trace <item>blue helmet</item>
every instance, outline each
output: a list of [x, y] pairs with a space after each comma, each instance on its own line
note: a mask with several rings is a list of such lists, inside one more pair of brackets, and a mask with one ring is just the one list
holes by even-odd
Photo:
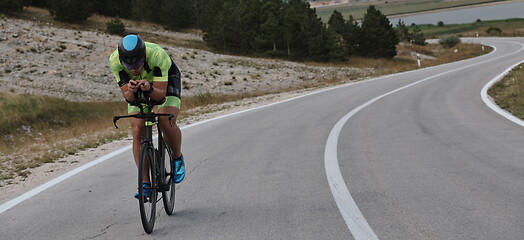
[[136, 35], [131, 34], [124, 37], [120, 42], [118, 46], [118, 50], [120, 62], [128, 69], [132, 69], [140, 67], [144, 61], [146, 49], [145, 47], [145, 43], [140, 37]]

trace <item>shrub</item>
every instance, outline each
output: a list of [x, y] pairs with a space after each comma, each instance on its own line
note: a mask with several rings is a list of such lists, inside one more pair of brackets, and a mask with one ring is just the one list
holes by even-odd
[[[20, 0], [0, 0], [0, 12], [4, 13], [8, 13], [12, 11], [20, 11], [25, 3], [24, 1]], [[3, 15], [4, 14], [0, 15], [3, 19]]]
[[125, 24], [117, 17], [118, 18], [114, 18], [110, 21], [106, 23], [106, 28], [107, 32], [111, 34], [122, 35], [125, 31]]
[[443, 21], [439, 21], [437, 25], [439, 27], [443, 27], [444, 26], [444, 22]]
[[78, 0], [48, 0], [48, 6], [50, 14], [57, 20], [65, 22], [72, 22], [85, 21], [94, 11], [92, 7], [92, 1]]
[[439, 45], [440, 44], [446, 48], [450, 48], [455, 46], [456, 45], [461, 42], [460, 38], [455, 35], [446, 35], [442, 37], [441, 37], [439, 41]]
[[498, 35], [502, 34], [502, 30], [500, 28], [496, 27], [490, 27], [485, 31], [490, 35]]

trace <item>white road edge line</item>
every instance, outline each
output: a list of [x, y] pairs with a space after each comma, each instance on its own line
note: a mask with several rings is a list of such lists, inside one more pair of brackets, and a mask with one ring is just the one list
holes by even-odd
[[343, 127], [349, 119], [361, 110], [375, 102], [387, 96], [417, 84], [441, 75], [461, 69], [458, 69], [446, 72], [423, 79], [374, 98], [354, 109], [339, 120], [332, 129], [329, 135], [326, 143], [324, 159], [325, 161], [325, 169], [329, 185], [334, 198], [340, 212], [355, 240], [362, 240], [366, 239], [373, 240], [378, 240], [378, 238], [371, 228], [358, 208], [347, 187], [341, 173], [338, 160], [337, 149], [339, 135]]
[[[124, 147], [85, 164], [67, 172], [19, 196], [0, 205], [0, 214], [6, 211], [24, 201], [32, 197], [45, 190], [50, 188], [67, 179], [85, 170], [105, 161], [126, 151], [131, 150], [132, 145], [127, 145], [129, 146]], [[346, 84], [330, 88], [320, 90], [309, 93], [273, 103], [224, 115], [210, 119], [197, 122], [187, 126], [181, 127], [182, 130], [203, 124], [220, 119], [267, 107], [285, 102], [292, 101], [296, 99], [342, 87], [349, 85], [359, 84], [364, 83], [364, 82], [358, 82]], [[370, 82], [370, 80], [365, 82]]]
[[[378, 238], [362, 214], [351, 195], [343, 178], [339, 166], [337, 150], [338, 138], [343, 127], [349, 119], [361, 110], [375, 102], [389, 95], [439, 76], [481, 64], [499, 59], [506, 56], [518, 53], [524, 49], [524, 44], [522, 48], [518, 51], [513, 53], [488, 60], [469, 65], [432, 76], [412, 83], [374, 98], [354, 109], [339, 120], [332, 129], [327, 139], [324, 158], [325, 162], [325, 169], [329, 185], [336, 203], [346, 224], [355, 240], [378, 240]], [[495, 52], [496, 48], [493, 46]]]
[[492, 98], [487, 94], [487, 92], [494, 84], [500, 80], [505, 76], [513, 69], [517, 66], [524, 62], [524, 60], [506, 69], [504, 72], [497, 76], [489, 82], [483, 88], [480, 93], [482, 99], [487, 106], [497, 113], [501, 115], [511, 121], [519, 125], [524, 127], [524, 121], [521, 119], [516, 117], [510, 113], [496, 105]]
[[5, 203], [0, 206], [0, 214], [4, 212], [18, 204], [28, 199], [49, 188], [67, 179], [72, 176], [77, 174], [95, 165], [105, 161], [119, 154], [131, 149], [131, 145], [129, 145], [99, 158], [91, 162], [85, 164], [68, 172], [41, 185]]
[[[59, 183], [87, 169], [112, 158], [113, 157], [131, 149], [131, 145], [122, 148], [76, 168], [31, 190], [0, 205], [0, 214], [45, 190], [50, 188]], [[404, 75], [413, 71], [408, 71], [406, 72], [398, 73], [384, 76], [368, 80], [345, 84], [312, 92], [292, 98], [262, 106], [224, 115], [185, 126], [180, 129], [184, 129], [192, 127], [216, 120], [243, 113], [260, 109], [274, 105], [295, 100], [301, 98], [335, 89], [346, 87], [352, 85], [363, 84], [372, 82], [395, 76]], [[429, 69], [439, 67], [447, 64], [430, 67], [424, 69]], [[488, 53], [492, 55], [495, 51]], [[467, 59], [458, 62], [467, 61]]]

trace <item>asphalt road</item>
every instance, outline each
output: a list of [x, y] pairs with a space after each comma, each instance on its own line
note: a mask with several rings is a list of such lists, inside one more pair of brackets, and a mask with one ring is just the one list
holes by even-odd
[[[136, 190], [136, 171], [129, 151], [124, 151], [0, 212], [0, 239], [297, 239], [521, 239], [524, 234], [524, 143], [524, 129], [488, 108], [481, 98], [481, 89], [491, 80], [514, 64], [524, 60], [524, 39], [476, 39], [496, 47], [496, 52], [478, 58], [375, 79], [324, 91], [277, 104], [217, 119], [185, 128], [183, 148], [189, 172], [187, 179], [178, 186], [175, 214], [168, 217], [160, 207], [154, 232], [149, 235], [144, 233], [140, 222], [137, 201], [132, 197]], [[333, 165], [329, 151], [334, 150], [337, 164]], [[342, 182], [336, 180], [338, 166]], [[363, 234], [357, 233], [363, 225]]]

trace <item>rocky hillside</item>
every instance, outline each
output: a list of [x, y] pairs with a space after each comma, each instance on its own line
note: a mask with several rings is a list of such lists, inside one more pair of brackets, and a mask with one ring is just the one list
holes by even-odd
[[[121, 99], [121, 95], [113, 76], [107, 65], [107, 58], [116, 47], [120, 37], [98, 32], [56, 28], [50, 24], [9, 18], [2, 18], [0, 22], [0, 73], [1, 92], [12, 92], [22, 94], [34, 94], [54, 96], [75, 101], [83, 101]], [[317, 81], [333, 79], [353, 79], [371, 75], [374, 70], [366, 69], [314, 66], [286, 61], [241, 57], [217, 54], [203, 50], [164, 45], [160, 44], [167, 50], [181, 70], [183, 83], [183, 96], [207, 93], [216, 93], [235, 94], [259, 91], [260, 92], [276, 91], [299, 85], [310, 85]], [[139, 29], [130, 25], [130, 29], [170, 38], [200, 40], [198, 36], [185, 33], [177, 33], [153, 29]]]

